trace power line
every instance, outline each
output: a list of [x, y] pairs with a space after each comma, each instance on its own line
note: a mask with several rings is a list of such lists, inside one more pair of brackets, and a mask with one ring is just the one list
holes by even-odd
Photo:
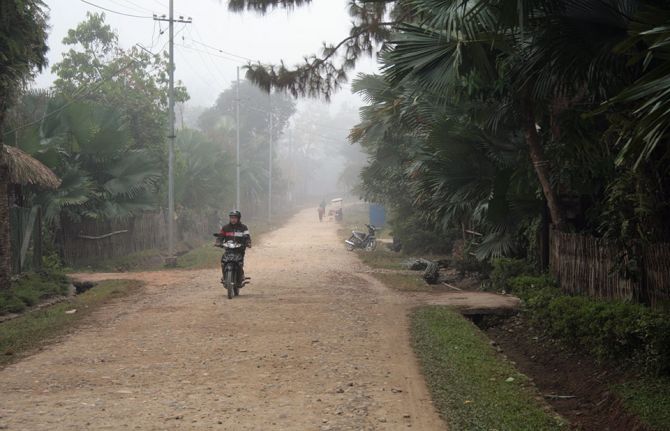
[[[144, 10], [137, 5], [133, 5], [131, 2], [127, 2], [126, 0], [107, 0], [120, 7], [124, 9], [128, 9], [141, 13], [149, 12], [153, 13], [153, 11], [148, 10], [144, 9]], [[125, 4], [118, 3], [121, 1], [124, 1]]]
[[132, 5], [130, 6], [125, 6], [139, 11], [149, 12], [153, 14], [153, 10], [144, 7], [140, 5], [129, 0], [109, 0], [111, 1], [118, 4], [117, 2], [120, 1], [124, 2], [126, 4]]
[[129, 17], [144, 19], [153, 19], [153, 16], [143, 16], [131, 14], [126, 13], [113, 10], [93, 3], [86, 0], [79, 0], [82, 2], [103, 10], [108, 11], [108, 12]]
[[[168, 5], [164, 4], [157, 0], [151, 0], [162, 8], [168, 8]], [[187, 14], [180, 13], [180, 11], [176, 11], [174, 12], [178, 15], [184, 16]]]
[[229, 56], [238, 58], [246, 61], [253, 62], [261, 62], [258, 60], [256, 60], [243, 56], [228, 52], [218, 48], [212, 46], [200, 41], [196, 40], [192, 38], [192, 41], [198, 44], [203, 46], [217, 51], [218, 52]]
[[[349, 133], [349, 130], [341, 129], [324, 125], [322, 124], [311, 122], [303, 122], [302, 125], [310, 125], [316, 127], [324, 128], [343, 133]], [[264, 110], [264, 109], [245, 104], [243, 104], [246, 108], [252, 110], [263, 113], [270, 114], [270, 111]], [[324, 138], [338, 140], [340, 139], [336, 137], [321, 135], [316, 135]], [[296, 126], [297, 129], [301, 127]], [[312, 133], [311, 129], [309, 132]]]
[[[225, 74], [219, 67], [219, 65], [211, 58], [213, 57], [207, 57], [209, 61], [214, 67], [215, 68], [219, 75], [214, 74], [217, 78], [220, 76], [224, 76]], [[201, 61], [205, 62], [204, 57], [202, 57], [201, 53], [198, 52], [198, 56], [201, 60]], [[190, 27], [189, 30], [189, 36], [192, 40], [192, 31]], [[199, 32], [196, 27], [196, 31], [199, 35]]]
[[199, 70], [191, 65], [190, 62], [185, 62], [185, 63], [189, 69], [190, 70], [196, 75], [197, 75], [200, 80], [209, 88], [214, 88], [220, 86], [223, 88], [225, 86], [221, 86], [220, 83], [212, 83], [208, 78], [201, 74]]
[[181, 44], [183, 45], [179, 45], [185, 48], [194, 51], [200, 52], [205, 54], [208, 55], [226, 60], [233, 62], [244, 64], [246, 64], [246, 61], [244, 61], [234, 58], [227, 57], [220, 55], [214, 54], [208, 51], [203, 50], [190, 46]]

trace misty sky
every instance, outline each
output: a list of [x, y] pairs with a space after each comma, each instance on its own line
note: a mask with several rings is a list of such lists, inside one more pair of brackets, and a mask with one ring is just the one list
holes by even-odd
[[[345, 0], [315, 0], [311, 5], [288, 12], [284, 10], [275, 10], [264, 16], [248, 12], [237, 14], [229, 12], [225, 0], [175, 0], [175, 16], [193, 17], [193, 24], [176, 24], [175, 50], [176, 78], [184, 82], [191, 96], [190, 104], [200, 106], [211, 106], [222, 89], [230, 86], [230, 82], [235, 79], [236, 67], [244, 65], [245, 61], [233, 55], [275, 63], [283, 59], [289, 66], [300, 61], [303, 55], [318, 52], [323, 41], [338, 42], [348, 34], [349, 20]], [[168, 47], [167, 23], [158, 23], [149, 18], [136, 18], [105, 12], [107, 22], [118, 32], [120, 45], [125, 48], [137, 43], [155, 52]], [[85, 19], [86, 11], [103, 11], [79, 0], [44, 0], [50, 9], [49, 67], [60, 60], [64, 48], [60, 43], [68, 30]], [[168, 13], [168, 0], [89, 0], [94, 4], [116, 11], [139, 16], [151, 17], [154, 13], [161, 15]], [[334, 107], [343, 103], [359, 105], [358, 98], [350, 95], [348, 87], [344, 87], [333, 100]], [[35, 86], [48, 87], [54, 78], [48, 69], [37, 78]], [[373, 59], [361, 63], [357, 70], [371, 72], [376, 69]], [[202, 44], [210, 45], [228, 53], [224, 54], [206, 47]]]

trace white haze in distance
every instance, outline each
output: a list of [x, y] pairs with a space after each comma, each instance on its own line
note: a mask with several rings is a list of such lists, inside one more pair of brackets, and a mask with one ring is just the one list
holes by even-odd
[[[290, 11], [278, 9], [264, 15], [248, 12], [237, 14], [229, 12], [225, 0], [175, 0], [175, 15], [193, 18], [193, 24], [175, 24], [175, 50], [176, 78], [185, 84], [191, 97], [190, 106], [211, 106], [219, 93], [235, 79], [237, 66], [243, 66], [246, 61], [228, 54], [219, 53], [202, 45], [207, 44], [232, 54], [268, 63], [276, 63], [283, 59], [288, 66], [300, 62], [304, 55], [319, 52], [323, 42], [337, 43], [347, 36], [350, 26], [345, 0], [315, 0], [312, 4]], [[85, 19], [87, 11], [105, 12], [80, 0], [46, 0], [49, 10], [49, 68], [37, 77], [35, 87], [49, 87], [54, 79], [50, 67], [60, 60], [65, 48], [61, 42], [67, 31]], [[150, 19], [134, 18], [105, 11], [107, 23], [118, 32], [120, 46], [127, 48], [137, 43], [156, 52], [167, 47], [167, 23], [158, 23]], [[144, 16], [168, 14], [168, 0], [89, 0], [94, 4], [123, 13]], [[359, 98], [350, 94], [349, 86], [345, 85], [333, 99], [334, 110], [343, 103], [352, 107], [360, 106]], [[352, 79], [358, 71], [373, 72], [377, 70], [375, 62], [371, 59], [363, 62], [349, 75]]]

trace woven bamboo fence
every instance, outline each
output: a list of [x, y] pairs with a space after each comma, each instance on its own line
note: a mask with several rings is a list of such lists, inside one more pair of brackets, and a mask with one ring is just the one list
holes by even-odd
[[[62, 256], [65, 263], [69, 265], [75, 265], [100, 260], [118, 257], [146, 250], [167, 248], [167, 218], [165, 212], [149, 212], [138, 216], [124, 220], [96, 221], [86, 221], [78, 223], [65, 223], [61, 232]], [[179, 216], [176, 224], [178, 240], [192, 243], [206, 239], [215, 228], [210, 216], [189, 214], [184, 220]]]
[[567, 293], [587, 295], [595, 298], [636, 302], [648, 302], [652, 307], [670, 302], [670, 244], [657, 244], [649, 246], [644, 252], [640, 261], [644, 266], [638, 280], [627, 278], [616, 270], [619, 259], [624, 256], [624, 264], [626, 257], [617, 248], [593, 236], [552, 231], [550, 243], [550, 269], [554, 276], [558, 278], [562, 290]]

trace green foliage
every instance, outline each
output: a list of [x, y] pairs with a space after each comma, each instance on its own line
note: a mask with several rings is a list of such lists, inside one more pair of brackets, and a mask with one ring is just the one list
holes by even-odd
[[552, 336], [576, 348], [583, 349], [599, 359], [616, 361], [620, 364], [639, 367], [648, 372], [657, 374], [670, 372], [670, 315], [635, 304], [591, 299], [585, 297], [564, 295], [541, 279], [534, 280], [524, 277], [515, 279], [511, 283], [522, 295], [526, 304], [526, 311], [534, 322]]
[[617, 385], [613, 387], [614, 392], [621, 398], [627, 409], [633, 412], [651, 429], [659, 431], [666, 431], [670, 430], [670, 378], [640, 378]]
[[10, 313], [20, 313], [26, 309], [26, 303], [22, 299], [15, 295], [4, 293], [0, 295], [0, 315]]
[[234, 204], [234, 153], [223, 149], [220, 145], [199, 131], [188, 129], [182, 129], [177, 137], [176, 142], [177, 153], [176, 158], [175, 197], [177, 205], [190, 209], [199, 210], [206, 208], [220, 209], [225, 208], [231, 208]]
[[62, 186], [56, 190], [39, 192], [34, 199], [44, 207], [46, 221], [59, 223], [62, 216], [73, 221], [85, 218], [98, 218], [119, 219], [155, 207], [156, 202], [153, 196], [161, 171], [157, 161], [148, 150], [134, 149], [127, 125], [122, 115], [115, 109], [93, 102], [65, 102], [56, 96], [47, 107], [47, 116], [40, 126], [41, 140], [34, 146], [26, 149], [48, 166], [62, 179]]
[[[352, 86], [370, 104], [361, 110], [361, 122], [351, 133], [352, 140], [363, 143], [371, 159], [362, 174], [364, 197], [392, 208], [410, 203], [424, 218], [429, 232], [466, 224], [485, 234], [475, 252], [480, 259], [524, 254], [533, 234], [527, 231], [540, 216], [546, 199], [553, 220], [570, 229], [611, 236], [625, 247], [638, 242], [670, 240], [667, 224], [669, 155], [667, 144], [670, 116], [668, 44], [669, 35], [667, 2], [623, 0], [619, 2], [536, 0], [520, 2], [513, 0], [451, 1], [418, 0], [392, 2], [377, 0], [352, 5], [352, 34], [339, 45], [347, 61], [339, 68], [333, 46], [328, 45], [321, 57], [306, 57], [306, 64], [294, 67], [256, 65], [249, 68], [248, 77], [265, 88], [278, 88], [304, 95], [331, 94], [347, 71], [374, 42], [385, 41], [381, 57], [382, 76], [360, 76]], [[232, 1], [233, 10], [300, 6], [303, 2], [266, 0], [252, 1]], [[536, 142], [532, 151], [524, 144]]]
[[536, 276], [532, 275], [523, 275], [507, 278], [505, 285], [507, 286], [507, 292], [519, 296], [525, 297], [538, 290], [553, 289], [558, 287], [557, 282], [554, 278], [546, 274]]
[[22, 312], [28, 307], [36, 305], [42, 300], [56, 296], [61, 296], [67, 294], [69, 283], [68, 279], [62, 272], [58, 271], [53, 272], [47, 271], [42, 271], [38, 273], [33, 273], [23, 274], [17, 281], [12, 283], [10, 288], [0, 293], [0, 315], [10, 313]]
[[462, 256], [457, 256], [452, 260], [451, 264], [458, 272], [461, 277], [470, 276], [475, 276], [480, 278], [487, 278], [492, 270], [491, 264], [487, 261], [478, 259], [470, 254], [470, 248], [467, 246]]
[[36, 71], [40, 70], [46, 65], [47, 41], [47, 21], [46, 6], [41, 0], [7, 0], [0, 3], [0, 127], [3, 126], [4, 115], [17, 93]]
[[492, 270], [490, 274], [490, 279], [492, 287], [495, 291], [510, 291], [511, 287], [512, 287], [510, 283], [511, 279], [525, 274], [531, 274], [534, 272], [532, 267], [523, 259], [503, 258], [499, 258], [492, 261]]
[[[71, 48], [65, 52], [61, 61], [52, 66], [57, 78], [51, 93], [28, 92], [10, 114], [10, 127], [5, 128], [5, 138], [44, 163], [63, 180], [61, 188], [51, 191], [24, 191], [29, 202], [43, 205], [47, 221], [58, 224], [62, 216], [74, 221], [84, 218], [125, 218], [146, 210], [153, 210], [161, 205], [164, 192], [161, 179], [166, 173], [167, 160], [165, 143], [167, 96], [166, 58], [161, 55], [151, 55], [136, 47], [126, 50], [119, 47], [117, 34], [105, 21], [105, 15], [88, 13], [87, 19], [69, 31], [62, 43]], [[177, 85], [177, 99], [184, 102], [188, 97], [184, 89]]]
[[[412, 314], [412, 341], [418, 356], [435, 405], [450, 429], [461, 430], [558, 430], [566, 427], [561, 419], [554, 416], [544, 408], [526, 376], [518, 372], [511, 363], [501, 358], [490, 345], [489, 340], [473, 325], [456, 312], [445, 307], [423, 307]], [[506, 381], [510, 377], [514, 378], [512, 382]]]
[[[105, 106], [120, 113], [123, 121], [126, 125], [130, 140], [123, 143], [133, 149], [144, 149], [163, 166], [167, 165], [166, 135], [167, 127], [167, 93], [168, 87], [167, 64], [168, 60], [165, 53], [153, 55], [135, 45], [126, 51], [119, 46], [117, 33], [105, 21], [105, 13], [87, 13], [87, 19], [68, 31], [68, 35], [63, 40], [63, 44], [71, 48], [63, 54], [62, 60], [51, 68], [57, 76], [54, 85], [54, 90], [69, 100], [73, 99], [91, 101]], [[178, 81], [175, 86], [176, 102], [188, 101], [188, 95], [185, 89]]]
[[403, 247], [403, 251], [410, 253], [422, 253], [447, 254], [451, 252], [456, 238], [456, 233], [452, 232], [445, 234], [430, 228], [430, 226], [422, 222], [416, 212], [405, 213], [403, 217], [397, 208], [390, 220], [393, 236], [398, 238], [401, 242]]

